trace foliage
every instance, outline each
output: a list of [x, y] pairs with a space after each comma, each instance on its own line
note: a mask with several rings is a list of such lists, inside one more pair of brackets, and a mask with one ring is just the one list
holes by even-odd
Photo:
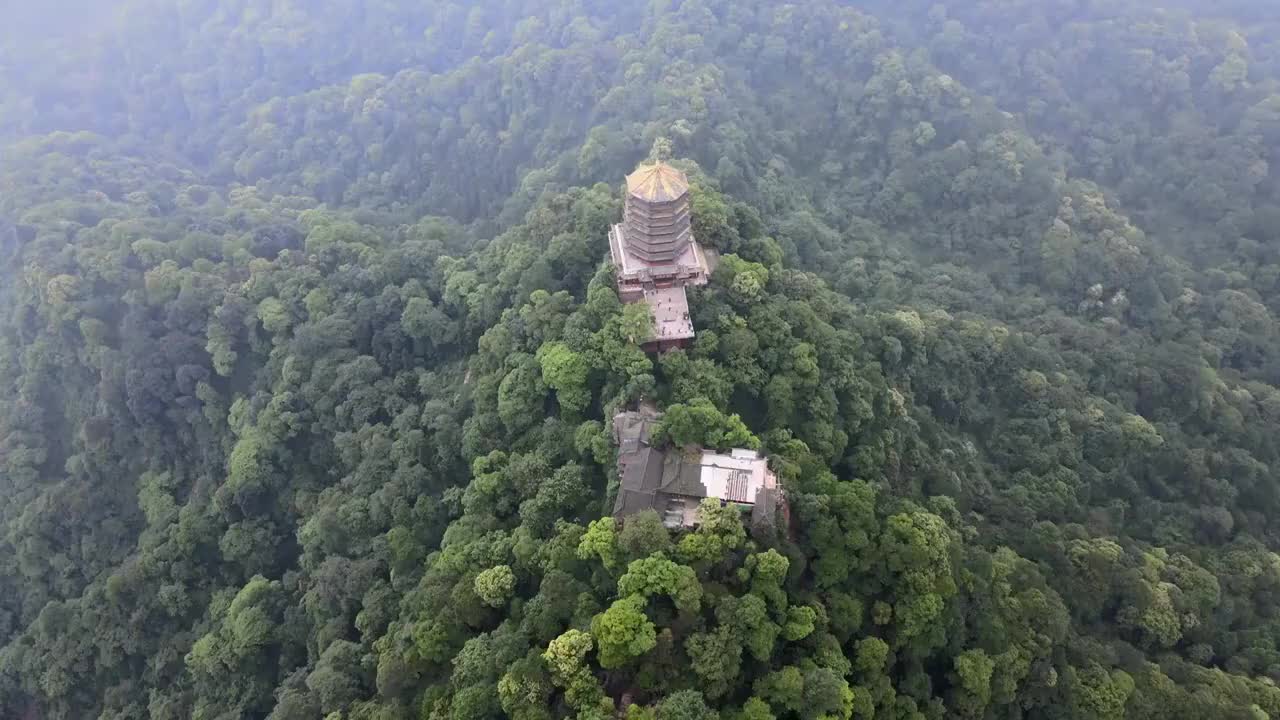
[[675, 404], [666, 408], [663, 418], [653, 432], [655, 441], [660, 443], [668, 441], [681, 446], [698, 446], [719, 450], [741, 447], [757, 449], [761, 442], [751, 433], [738, 415], [726, 415], [707, 398], [694, 398], [687, 404]]
[[[1255, 1], [1140, 3], [896, 1], [788, 3], [409, 2], [298, 4], [245, 0], [58, 2], [6, 7], [0, 40], [0, 716], [20, 718], [610, 718], [693, 720], [1280, 717], [1280, 501], [1271, 470], [1280, 463], [1280, 198], [1280, 24]], [[653, 328], [645, 307], [618, 301], [606, 235], [623, 210], [616, 184], [651, 149], [689, 174], [695, 235], [719, 260], [708, 285], [689, 290], [696, 341], [655, 357], [637, 345]], [[611, 418], [641, 400], [662, 406], [658, 443], [762, 450], [786, 491], [786, 524], [751, 523], [738, 507], [707, 501], [696, 529], [669, 531], [657, 513], [608, 518], [618, 483]]]

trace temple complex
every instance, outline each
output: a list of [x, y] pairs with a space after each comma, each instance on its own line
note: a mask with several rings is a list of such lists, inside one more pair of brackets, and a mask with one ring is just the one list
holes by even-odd
[[[700, 504], [709, 498], [751, 511], [752, 529], [776, 529], [778, 518], [789, 515], [784, 496], [766, 458], [755, 450], [735, 449], [722, 453], [697, 447], [655, 447], [651, 440], [651, 428], [662, 416], [654, 406], [642, 403], [638, 409], [619, 413], [613, 419], [613, 435], [618, 447], [619, 485], [613, 515], [619, 520], [646, 510], [655, 510], [670, 529], [698, 526]], [[685, 288], [707, 284], [710, 272], [707, 255], [692, 233], [689, 183], [684, 173], [662, 161], [640, 167], [627, 177], [624, 217], [609, 232], [611, 257], [616, 270], [620, 300], [626, 303], [646, 303], [653, 322], [653, 334], [642, 347], [660, 352], [687, 344], [695, 336]]]
[[707, 284], [709, 272], [706, 254], [693, 236], [688, 181], [684, 173], [663, 162], [642, 166], [628, 176], [623, 221], [613, 226], [609, 234], [611, 257], [617, 271], [617, 283], [620, 297], [625, 303], [646, 302], [653, 320], [654, 336], [644, 344], [645, 349], [662, 351], [687, 344], [695, 335], [690, 316], [685, 287]]
[[785, 502], [775, 474], [769, 469], [767, 459], [755, 450], [735, 449], [722, 453], [695, 447], [654, 447], [651, 438], [651, 427], [662, 415], [652, 408], [641, 407], [638, 411], [621, 412], [613, 418], [614, 439], [618, 446], [619, 486], [613, 513], [618, 520], [648, 509], [656, 510], [668, 528], [693, 527], [699, 523], [699, 507], [705, 499], [712, 498], [750, 510], [752, 529], [776, 528], [779, 513], [786, 514]]

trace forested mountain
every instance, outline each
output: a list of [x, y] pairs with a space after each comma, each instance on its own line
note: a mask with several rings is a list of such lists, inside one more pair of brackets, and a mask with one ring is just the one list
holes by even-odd
[[[0, 10], [0, 671], [0, 718], [40, 719], [627, 720], [1280, 719], [1280, 35], [1280, 13], [1262, 0], [962, 0], [772, 3], [747, 0], [474, 0], [470, 2], [243, 0], [49, 1]], [[654, 513], [617, 523], [609, 514], [618, 485], [612, 416], [641, 399], [758, 443], [786, 489], [791, 527], [759, 533], [728, 508], [706, 507], [697, 530], [668, 531]], [[621, 179], [656, 147], [667, 147], [691, 181], [694, 233], [722, 258], [708, 286], [690, 292], [696, 342], [658, 356], [638, 347], [608, 263], [607, 228], [622, 215]]]

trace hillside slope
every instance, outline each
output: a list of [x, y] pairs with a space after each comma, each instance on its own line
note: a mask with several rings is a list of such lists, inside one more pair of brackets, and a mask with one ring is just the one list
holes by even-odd
[[[1245, 718], [1280, 717], [1280, 486], [1280, 363], [1277, 151], [1280, 146], [1280, 69], [1267, 15], [1248, 3], [1158, 11], [1138, 2], [774, 4], [703, 0], [637, 5], [581, 0], [307, 3], [240, 1], [140, 2], [53, 35], [9, 33], [0, 62], [0, 717], [361, 719], [602, 718]], [[701, 445], [729, 436], [762, 447], [788, 492], [792, 527], [774, 534], [745, 526], [736, 513], [708, 507], [698, 530], [670, 532], [653, 515], [618, 524], [608, 517], [618, 480], [609, 426], [615, 411], [645, 398], [686, 421], [678, 435]], [[669, 147], [691, 181], [694, 234], [722, 257], [709, 285], [689, 294], [698, 339], [687, 349], [646, 355], [614, 287], [606, 231], [622, 215], [620, 180], [656, 147]], [[46, 16], [29, 9], [9, 27], [41, 27], [78, 6], [55, 4]]]

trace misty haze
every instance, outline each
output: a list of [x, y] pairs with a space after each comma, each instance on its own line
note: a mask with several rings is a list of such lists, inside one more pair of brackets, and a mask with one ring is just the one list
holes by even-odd
[[0, 12], [0, 720], [1280, 720], [1280, 3], [1250, 0], [12, 0]]

